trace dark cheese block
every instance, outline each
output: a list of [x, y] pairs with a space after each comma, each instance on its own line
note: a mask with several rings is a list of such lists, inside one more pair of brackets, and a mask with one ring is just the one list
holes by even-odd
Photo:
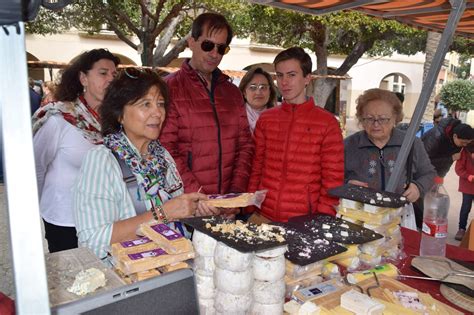
[[320, 238], [315, 235], [309, 234], [305, 231], [301, 231], [298, 229], [287, 223], [276, 223], [275, 225], [283, 226], [286, 231], [286, 237], [288, 244], [288, 250], [285, 254], [285, 258], [291, 262], [298, 265], [303, 266], [319, 261], [343, 252], [347, 251], [346, 247], [340, 245], [335, 242]]
[[361, 226], [333, 216], [321, 214], [315, 215], [307, 215], [290, 218], [288, 224], [301, 231], [304, 231], [308, 234], [312, 234], [320, 238], [329, 240], [344, 244], [361, 244], [382, 238], [382, 235]]
[[381, 191], [370, 188], [348, 184], [330, 189], [329, 194], [335, 197], [347, 199], [356, 201], [381, 207], [392, 208], [398, 208], [403, 206], [408, 203], [405, 197], [400, 194], [385, 191]]
[[[250, 237], [242, 233], [236, 232], [233, 235], [229, 233], [215, 232], [205, 226], [209, 223], [212, 226], [219, 224], [236, 222], [234, 221], [230, 221], [218, 216], [210, 216], [206, 217], [197, 217], [182, 219], [180, 221], [209, 236], [223, 243], [232, 248], [244, 253], [254, 252], [267, 250], [286, 245], [287, 241], [281, 242], [274, 238], [266, 239], [261, 237], [265, 234], [257, 232], [259, 226], [249, 223], [247, 225], [248, 229], [257, 233], [255, 234], [261, 234], [257, 237]], [[282, 236], [286, 239], [285, 235], [281, 233], [280, 228], [276, 228], [271, 231]]]

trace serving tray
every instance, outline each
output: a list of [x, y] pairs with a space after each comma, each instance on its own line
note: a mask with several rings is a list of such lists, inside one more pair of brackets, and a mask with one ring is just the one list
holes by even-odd
[[408, 203], [405, 197], [400, 194], [385, 191], [381, 191], [370, 188], [349, 184], [345, 184], [345, 185], [330, 189], [328, 192], [332, 196], [356, 201], [377, 206], [381, 207], [392, 208], [398, 208], [403, 206]]

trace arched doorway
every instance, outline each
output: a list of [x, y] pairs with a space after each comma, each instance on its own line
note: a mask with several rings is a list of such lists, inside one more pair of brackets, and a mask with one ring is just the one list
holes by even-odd
[[413, 85], [412, 81], [409, 77], [402, 73], [398, 73], [394, 72], [386, 75], [380, 80], [379, 84], [379, 88], [387, 90], [394, 92], [402, 93], [404, 98], [403, 105], [403, 111], [406, 118], [410, 118], [412, 116], [416, 103], [418, 96], [413, 90]]
[[[35, 80], [39, 80], [44, 81], [45, 79], [44, 70], [40, 68], [28, 68], [28, 77], [29, 77]], [[39, 61], [39, 59], [31, 53], [27, 52], [27, 61]]]

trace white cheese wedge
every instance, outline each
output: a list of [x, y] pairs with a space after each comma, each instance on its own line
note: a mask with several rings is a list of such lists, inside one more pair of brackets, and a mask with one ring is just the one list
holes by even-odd
[[295, 315], [299, 313], [298, 312], [301, 306], [301, 304], [294, 300], [290, 300], [284, 304], [284, 311], [289, 314], [291, 315]]
[[203, 256], [209, 257], [213, 257], [217, 242], [215, 239], [197, 230], [194, 230], [192, 238], [192, 241], [194, 248], [198, 255]]
[[251, 268], [243, 271], [237, 272], [227, 270], [216, 267], [214, 277], [214, 283], [217, 289], [221, 291], [237, 295], [242, 295], [251, 291], [253, 283], [253, 273]]
[[89, 268], [78, 273], [75, 277], [74, 283], [71, 287], [67, 288], [68, 291], [77, 295], [82, 296], [92, 292], [101, 287], [105, 286], [106, 282], [105, 275], [101, 270], [94, 268]]
[[319, 315], [321, 310], [319, 306], [314, 303], [310, 301], [306, 301], [305, 303], [301, 305], [297, 314], [300, 315]]
[[354, 290], [350, 290], [342, 294], [341, 297], [340, 304], [343, 308], [355, 313], [357, 315], [382, 315], [385, 308], [385, 306], [381, 303], [364, 294]]

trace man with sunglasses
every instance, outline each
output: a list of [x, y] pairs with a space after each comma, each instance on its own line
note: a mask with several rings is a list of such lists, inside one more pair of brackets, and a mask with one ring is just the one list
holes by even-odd
[[[161, 142], [169, 151], [175, 160], [184, 183], [185, 192], [200, 191], [207, 194], [221, 194], [246, 191], [253, 155], [254, 146], [250, 132], [243, 99], [239, 89], [230, 82], [230, 78], [221, 72], [218, 67], [224, 55], [228, 52], [233, 33], [231, 27], [223, 16], [215, 13], [205, 13], [198, 16], [193, 23], [191, 36], [188, 40], [188, 45], [192, 53], [192, 58], [184, 61], [180, 70], [167, 77], [171, 100], [163, 130], [160, 137]], [[198, 211], [201, 215], [220, 213], [219, 209], [200, 204]]]

